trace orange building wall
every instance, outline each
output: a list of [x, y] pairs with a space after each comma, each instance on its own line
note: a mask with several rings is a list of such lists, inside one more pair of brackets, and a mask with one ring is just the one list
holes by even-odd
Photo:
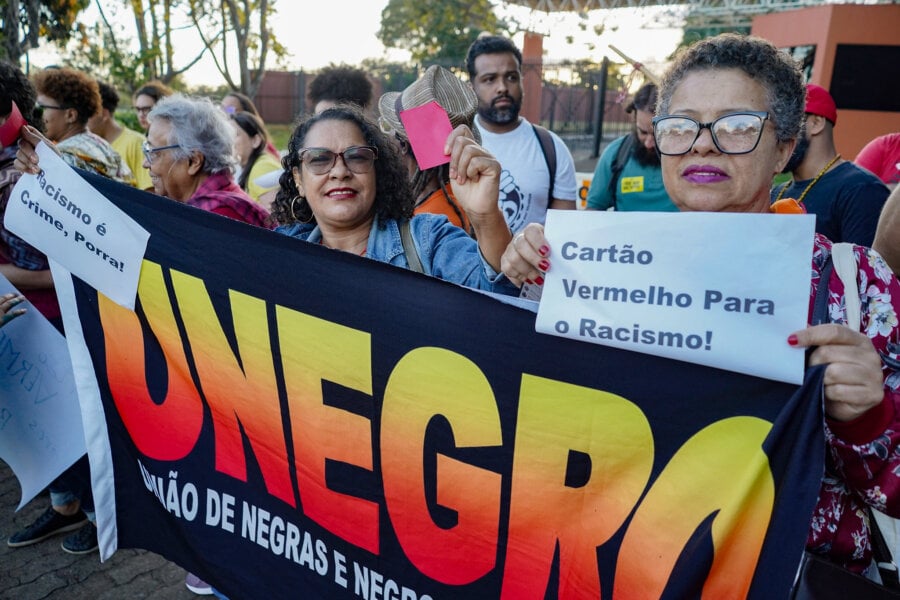
[[535, 33], [525, 32], [522, 50], [522, 59], [523, 89], [524, 97], [520, 114], [532, 123], [540, 123], [542, 88], [542, 66], [543, 58], [542, 53], [543, 35]]
[[[751, 33], [769, 40], [779, 47], [816, 45], [816, 53], [810, 82], [829, 89], [832, 77], [835, 52], [838, 44], [900, 45], [900, 5], [831, 5], [762, 15], [754, 18]], [[853, 160], [858, 152], [868, 141], [882, 134], [900, 131], [900, 112], [883, 112], [842, 109], [838, 105], [838, 121], [834, 130], [837, 149], [845, 159]]]

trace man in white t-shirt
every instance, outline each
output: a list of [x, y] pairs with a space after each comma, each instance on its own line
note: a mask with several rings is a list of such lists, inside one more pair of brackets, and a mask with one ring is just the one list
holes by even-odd
[[[545, 221], [547, 209], [574, 209], [577, 191], [574, 162], [569, 150], [558, 136], [530, 123], [519, 115], [523, 96], [521, 68], [522, 59], [521, 52], [510, 40], [499, 36], [482, 36], [469, 47], [466, 64], [472, 86], [478, 98], [478, 107], [475, 122], [481, 134], [483, 146], [496, 156], [503, 168], [499, 204], [514, 235], [529, 223]], [[543, 144], [538, 136], [545, 136]], [[551, 172], [556, 173], [551, 182]]]

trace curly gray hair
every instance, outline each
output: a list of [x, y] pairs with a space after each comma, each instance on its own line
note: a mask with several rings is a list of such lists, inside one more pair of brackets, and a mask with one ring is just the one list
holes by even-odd
[[806, 91], [801, 72], [796, 62], [785, 52], [779, 50], [769, 41], [757, 37], [726, 33], [699, 41], [681, 51], [665, 74], [660, 86], [657, 110], [657, 115], [667, 115], [674, 90], [689, 73], [700, 70], [737, 68], [765, 87], [771, 119], [775, 125], [776, 137], [779, 142], [785, 142], [798, 137], [803, 120], [806, 97]]
[[178, 148], [173, 150], [179, 159], [186, 158], [194, 151], [200, 152], [204, 157], [203, 173], [214, 174], [233, 169], [236, 163], [234, 149], [235, 132], [226, 115], [208, 98], [190, 97], [180, 94], [175, 94], [160, 100], [149, 114], [148, 119], [151, 123], [159, 118], [171, 123], [172, 127], [167, 144], [178, 144]]

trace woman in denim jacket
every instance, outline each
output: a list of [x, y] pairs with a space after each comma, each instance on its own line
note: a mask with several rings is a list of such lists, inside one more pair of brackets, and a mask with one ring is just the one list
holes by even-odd
[[416, 252], [426, 274], [469, 287], [516, 296], [520, 290], [499, 273], [500, 257], [512, 237], [497, 203], [499, 187], [500, 164], [475, 142], [466, 126], [459, 126], [448, 138], [444, 151], [449, 154], [453, 191], [472, 223], [478, 242], [440, 215], [425, 214], [412, 217], [414, 200], [409, 188], [408, 179], [398, 150], [379, 128], [354, 107], [341, 105], [310, 117], [298, 125], [291, 137], [277, 196], [273, 204], [273, 215], [281, 225], [277, 231], [311, 242], [410, 269], [410, 260], [403, 248], [401, 229], [407, 221]]

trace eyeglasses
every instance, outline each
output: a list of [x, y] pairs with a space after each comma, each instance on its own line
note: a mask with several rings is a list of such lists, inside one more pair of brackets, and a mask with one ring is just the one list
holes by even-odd
[[377, 157], [377, 148], [370, 146], [351, 146], [341, 152], [337, 153], [325, 148], [307, 148], [299, 150], [299, 158], [309, 171], [316, 175], [322, 175], [328, 173], [335, 166], [338, 156], [342, 159], [346, 167], [355, 174], [363, 174], [370, 171]]
[[703, 129], [709, 129], [715, 147], [724, 154], [744, 154], [752, 152], [757, 146], [763, 133], [765, 121], [769, 119], [769, 112], [748, 111], [726, 114], [711, 122], [703, 123], [685, 116], [659, 116], [652, 119], [654, 135], [657, 150], [663, 155], [676, 156], [688, 153], [693, 147]]
[[145, 141], [141, 147], [143, 153], [148, 163], [152, 163], [154, 154], [161, 151], [172, 149], [180, 147], [179, 144], [168, 145], [156, 147], [151, 147], [148, 142]]
[[134, 106], [133, 109], [137, 114], [141, 115], [145, 115], [149, 114], [149, 112], [153, 110], [154, 106], [141, 106], [143, 107]]
[[67, 110], [68, 107], [62, 106], [47, 105], [39, 103], [36, 103], [35, 107], [35, 111], [37, 118], [42, 118], [44, 110]]

